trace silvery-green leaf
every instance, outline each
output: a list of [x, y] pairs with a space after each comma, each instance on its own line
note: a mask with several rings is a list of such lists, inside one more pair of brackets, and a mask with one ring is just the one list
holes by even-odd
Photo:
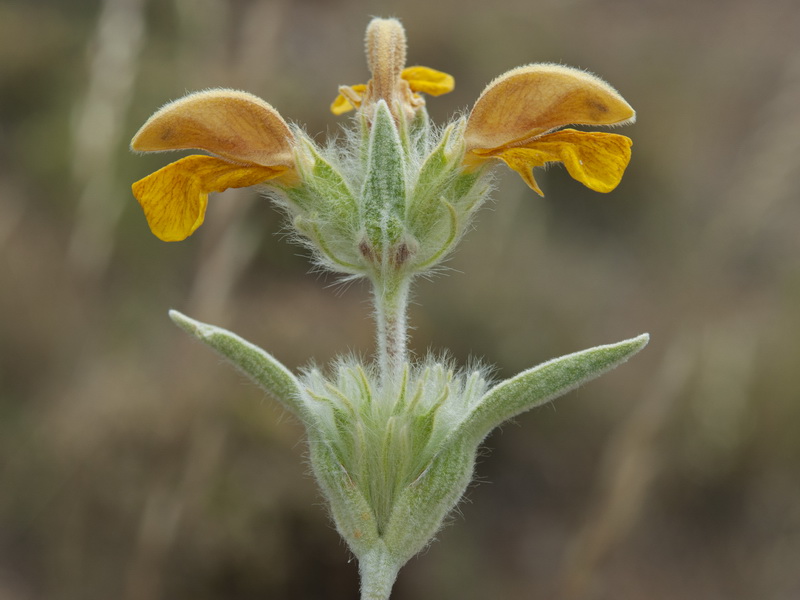
[[301, 403], [300, 389], [298, 381], [290, 371], [269, 353], [229, 331], [219, 327], [194, 320], [172, 309], [168, 315], [181, 328], [219, 353], [262, 388], [274, 397], [289, 411], [297, 417], [302, 417], [305, 411]]
[[597, 377], [623, 363], [646, 346], [649, 340], [648, 333], [614, 344], [599, 346], [553, 359], [523, 372], [491, 388], [463, 422], [457, 435], [479, 442], [496, 427], [515, 416], [548, 402]]

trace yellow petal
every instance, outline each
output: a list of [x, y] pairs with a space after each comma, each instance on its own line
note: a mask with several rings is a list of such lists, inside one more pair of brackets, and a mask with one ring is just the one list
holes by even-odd
[[245, 92], [218, 89], [191, 94], [168, 104], [151, 116], [134, 137], [131, 144], [132, 149], [139, 151], [158, 151], [188, 149], [202, 149], [232, 161], [267, 166], [293, 166], [292, 145], [294, 137], [287, 124], [273, 107], [256, 96]]
[[361, 97], [367, 88], [367, 84], [358, 84], [351, 86], [341, 86], [339, 94], [331, 105], [330, 109], [333, 114], [339, 115], [354, 109], [360, 104]]
[[412, 91], [417, 92], [422, 92], [434, 96], [438, 96], [452, 91], [455, 85], [454, 78], [449, 74], [426, 67], [420, 66], [404, 68], [400, 76], [408, 82]]
[[284, 166], [273, 167], [236, 165], [215, 157], [192, 155], [175, 162], [132, 184], [132, 191], [142, 207], [152, 232], [163, 241], [179, 241], [188, 237], [203, 223], [209, 192], [222, 192], [226, 189], [251, 186], [279, 176], [289, 169]]
[[513, 145], [520, 145], [548, 131], [570, 124], [595, 125], [623, 124], [635, 120], [635, 112], [613, 88], [597, 77], [577, 69], [550, 64], [538, 64], [516, 68], [502, 75], [489, 84], [478, 99], [468, 119], [465, 137], [468, 149], [497, 149]]
[[534, 179], [532, 169], [550, 162], [562, 162], [571, 176], [593, 190], [600, 192], [610, 192], [618, 185], [630, 160], [632, 141], [625, 136], [601, 132], [584, 132], [571, 129], [565, 129], [541, 137], [523, 147], [508, 148], [479, 156], [500, 158], [510, 167], [519, 173], [529, 186], [540, 195], [544, 195]]

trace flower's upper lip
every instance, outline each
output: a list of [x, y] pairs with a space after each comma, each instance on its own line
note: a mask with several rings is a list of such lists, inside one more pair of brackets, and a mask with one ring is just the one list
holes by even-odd
[[468, 118], [465, 139], [469, 150], [490, 150], [523, 145], [548, 132], [569, 125], [618, 125], [635, 120], [635, 112], [613, 88], [597, 77], [579, 70], [552, 64], [533, 64], [511, 70], [492, 81], [478, 98]]
[[395, 19], [373, 19], [368, 26], [366, 36], [366, 50], [368, 66], [373, 77], [368, 85], [367, 94], [371, 95], [373, 102], [383, 98], [390, 107], [396, 99], [396, 95], [403, 92], [401, 84], [401, 74], [406, 62], [406, 39], [405, 32], [400, 22]]
[[288, 125], [271, 105], [254, 95], [243, 91], [215, 89], [189, 95], [166, 105], [149, 118], [133, 138], [131, 148], [137, 151], [163, 151], [187, 149], [200, 149], [236, 163], [266, 166], [290, 166], [294, 163], [292, 149], [294, 136]]

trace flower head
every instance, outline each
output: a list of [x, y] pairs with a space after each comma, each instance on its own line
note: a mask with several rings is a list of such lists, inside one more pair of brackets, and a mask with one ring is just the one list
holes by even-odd
[[133, 184], [133, 190], [155, 235], [166, 241], [183, 240], [203, 223], [209, 192], [258, 185], [272, 191], [279, 206], [286, 211], [299, 238], [311, 248], [318, 263], [337, 272], [381, 278], [391, 272], [418, 273], [431, 268], [443, 260], [467, 228], [471, 218], [489, 195], [492, 166], [501, 161], [519, 173], [531, 188], [541, 194], [531, 170], [552, 162], [563, 162], [571, 176], [595, 191], [608, 192], [618, 184], [630, 159], [631, 139], [614, 133], [577, 131], [567, 125], [603, 126], [630, 123], [636, 118], [633, 110], [617, 92], [601, 79], [579, 70], [551, 64], [534, 64], [511, 70], [489, 83], [468, 115], [439, 130], [429, 124], [422, 94], [438, 96], [454, 89], [453, 77], [425, 66], [406, 67], [406, 37], [402, 25], [396, 19], [373, 19], [366, 30], [366, 54], [371, 77], [365, 85], [341, 86], [331, 109], [336, 115], [355, 109], [354, 134], [343, 136], [336, 145], [320, 147], [298, 127], [291, 127], [270, 104], [246, 92], [219, 89], [191, 94], [159, 109], [134, 136], [131, 147], [141, 152], [199, 149], [211, 154], [186, 156]]

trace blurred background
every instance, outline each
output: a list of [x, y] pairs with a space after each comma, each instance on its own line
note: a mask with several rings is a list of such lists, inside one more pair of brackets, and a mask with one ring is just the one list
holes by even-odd
[[184, 244], [164, 244], [152, 236], [128, 186], [171, 158], [129, 154], [128, 139], [155, 109], [189, 91], [220, 86], [250, 90], [321, 138], [339, 127], [327, 108], [339, 85], [366, 81], [362, 36], [370, 16], [398, 16], [409, 31], [409, 64], [426, 64], [456, 76], [456, 92], [427, 102], [435, 121], [468, 109], [491, 78], [522, 63], [551, 61], [585, 68], [610, 81], [638, 111], [638, 123], [619, 131], [634, 138], [634, 157], [621, 186], [609, 196], [589, 192], [558, 167], [536, 176], [548, 197], [534, 196], [516, 175], [502, 171], [492, 205], [483, 210], [443, 276], [418, 282], [412, 315], [414, 351], [449, 349], [459, 362], [482, 356], [503, 378], [557, 355], [650, 332], [652, 344], [630, 363], [548, 406], [525, 415], [488, 438], [469, 497], [433, 546], [402, 570], [393, 599], [800, 599], [800, 205], [796, 184], [800, 176], [800, 5], [794, 0], [513, 0], [364, 1], [328, 0], [2, 0], [0, 8], [0, 594], [2, 600], [356, 599], [357, 567], [334, 530], [308, 470], [302, 429], [265, 395], [167, 320], [169, 307], [240, 332], [294, 369], [348, 351], [370, 354], [373, 335], [367, 288], [311, 272], [303, 250], [286, 242], [278, 212], [249, 189], [212, 196], [205, 225]]

